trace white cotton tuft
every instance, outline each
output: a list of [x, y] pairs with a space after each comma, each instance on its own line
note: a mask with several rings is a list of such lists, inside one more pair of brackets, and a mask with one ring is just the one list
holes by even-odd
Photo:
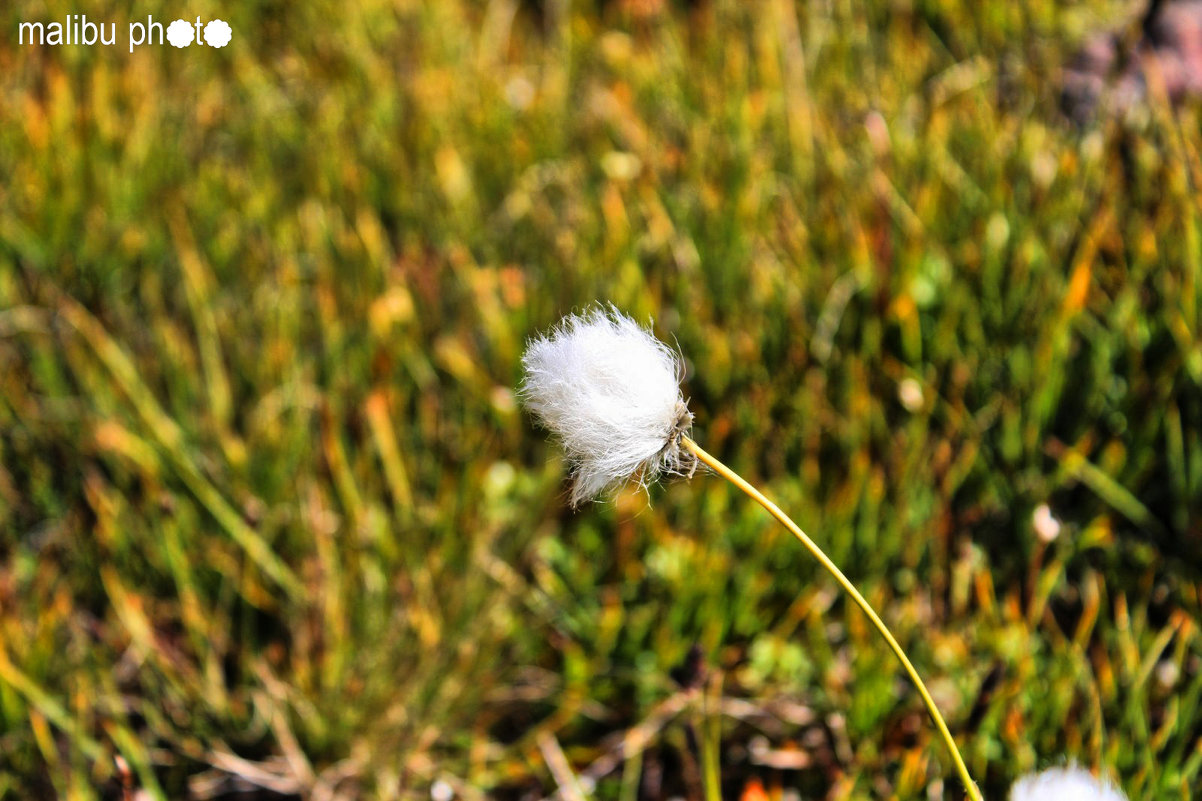
[[680, 450], [680, 439], [692, 421], [678, 384], [682, 373], [682, 357], [633, 320], [612, 307], [591, 309], [580, 315], [568, 315], [548, 333], [531, 340], [522, 359], [525, 375], [520, 395], [525, 405], [561, 444], [572, 467], [574, 480], [569, 499], [573, 507], [637, 475], [644, 484], [665, 472], [680, 472], [690, 461]]
[[1096, 778], [1083, 768], [1071, 767], [1051, 768], [1040, 773], [1020, 778], [1011, 788], [1010, 801], [1127, 801], [1123, 793], [1111, 785]]

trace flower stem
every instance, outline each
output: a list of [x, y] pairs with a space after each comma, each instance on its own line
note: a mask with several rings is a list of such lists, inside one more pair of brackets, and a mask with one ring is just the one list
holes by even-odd
[[946, 724], [921, 678], [895, 638], [876, 612], [845, 575], [807, 535], [774, 503], [736, 473], [702, 448], [689, 437], [683, 436], [680, 443], [704, 464], [729, 481], [761, 505], [796, 537], [835, 579], [868, 617], [887, 643], [915, 685], [951, 756], [971, 801], [983, 801], [980, 791], [972, 780], [964, 761]]

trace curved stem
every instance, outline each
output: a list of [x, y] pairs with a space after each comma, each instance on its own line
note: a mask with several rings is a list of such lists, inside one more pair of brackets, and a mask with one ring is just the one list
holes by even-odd
[[967, 767], [946, 724], [922, 680], [903, 650], [881, 618], [845, 575], [805, 533], [774, 503], [736, 473], [703, 449], [689, 437], [683, 436], [680, 443], [699, 460], [760, 504], [795, 536], [836, 580], [868, 617], [888, 644], [918, 690], [930, 715], [955, 763], [956, 768], [971, 801], [983, 801], [980, 791], [970, 777]]

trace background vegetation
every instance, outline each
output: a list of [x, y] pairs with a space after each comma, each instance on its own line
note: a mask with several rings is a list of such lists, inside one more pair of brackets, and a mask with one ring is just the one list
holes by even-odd
[[[1060, 109], [1060, 68], [1091, 31], [1134, 24], [1120, 3], [921, 0], [873, 3], [455, 2], [45, 3], [17, 0], [0, 9], [0, 798], [141, 798], [302, 796], [311, 799], [449, 796], [655, 798], [717, 791], [748, 798], [958, 798], [949, 763], [886, 649], [796, 544], [732, 488], [706, 475], [568, 513], [561, 462], [513, 399], [525, 337], [596, 299], [612, 300], [681, 345], [699, 442], [771, 492], [876, 602], [931, 685], [988, 797], [1000, 800], [1015, 775], [1070, 758], [1118, 779], [1133, 800], [1197, 797], [1202, 775], [1202, 504], [1202, 221], [1199, 105], [1170, 108], [1156, 88], [1129, 113], [1070, 124]], [[233, 26], [227, 49], [18, 47], [16, 23], [86, 12], [94, 20], [170, 19], [184, 11]], [[1032, 515], [1045, 502], [1062, 525], [1054, 542], [1037, 537]]]

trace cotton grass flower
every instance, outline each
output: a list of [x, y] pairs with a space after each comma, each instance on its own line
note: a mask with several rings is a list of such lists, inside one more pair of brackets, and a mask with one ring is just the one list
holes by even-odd
[[525, 405], [562, 445], [572, 466], [573, 480], [570, 501], [573, 506], [633, 477], [645, 484], [666, 472], [690, 473], [699, 462], [732, 483], [784, 525], [834, 578], [877, 629], [914, 683], [972, 801], [982, 800], [948, 728], [915, 668], [878, 614], [821, 548], [766, 496], [687, 436], [693, 418], [680, 392], [682, 357], [630, 318], [613, 308], [597, 308], [565, 318], [546, 335], [534, 337], [522, 359], [525, 377], [519, 393]]
[[1048, 769], [1038, 774], [1025, 776], [1017, 781], [1011, 789], [1010, 801], [1127, 801], [1123, 793], [1109, 784], [1099, 780], [1083, 769], [1071, 766]]
[[548, 335], [532, 339], [522, 360], [526, 377], [519, 393], [525, 405], [560, 443], [572, 467], [573, 481], [569, 500], [573, 507], [635, 477], [644, 485], [665, 473], [680, 473], [695, 460], [682, 454], [679, 442], [693, 420], [678, 386], [683, 370], [682, 357], [629, 317], [611, 307], [590, 309], [582, 314], [566, 316]]

